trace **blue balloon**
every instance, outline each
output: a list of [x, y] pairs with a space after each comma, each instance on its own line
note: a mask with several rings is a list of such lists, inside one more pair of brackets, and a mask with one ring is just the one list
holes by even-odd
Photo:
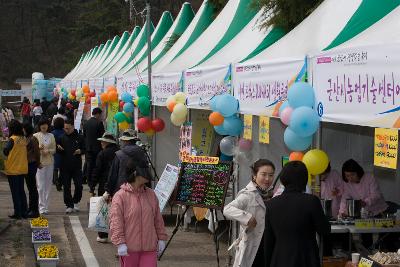
[[126, 103], [132, 102], [133, 97], [128, 92], [124, 92], [123, 94], [122, 92], [121, 99], [122, 101]]
[[291, 116], [289, 126], [296, 134], [302, 137], [306, 137], [312, 135], [317, 131], [319, 126], [320, 118], [317, 114], [312, 108], [308, 107], [299, 107], [294, 110]]
[[127, 113], [130, 113], [134, 111], [134, 104], [130, 102], [126, 102], [128, 103], [125, 103], [123, 107], [123, 111]]
[[214, 126], [215, 131], [220, 135], [225, 136], [223, 135], [228, 135], [227, 131], [224, 129], [223, 125], [218, 125], [220, 126]]
[[220, 157], [220, 161], [232, 161], [233, 160], [233, 156], [229, 156], [222, 153], [221, 153]]
[[228, 117], [225, 118], [223, 123], [222, 125], [223, 127], [229, 135], [234, 136], [238, 136], [242, 133], [243, 129], [243, 122], [240, 118], [235, 115], [234, 116]]
[[294, 109], [302, 106], [306, 106], [312, 108], [314, 107], [315, 101], [315, 97], [314, 90], [308, 83], [302, 82], [296, 82], [289, 88], [288, 93], [288, 101], [290, 106]]
[[285, 108], [290, 106], [288, 102], [288, 100], [285, 100], [282, 104], [279, 109], [279, 117], [281, 113]]
[[299, 136], [288, 127], [285, 131], [284, 134], [284, 141], [286, 145], [290, 150], [295, 151], [303, 151], [307, 149], [311, 145], [312, 141], [312, 136], [304, 137]]
[[221, 95], [216, 95], [214, 96], [210, 99], [210, 103], [209, 103], [211, 110], [216, 111], [217, 111], [217, 102], [219, 97], [220, 99]]
[[237, 99], [233, 97], [234, 96], [227, 94], [225, 94], [218, 97], [215, 104], [216, 104], [216, 111], [220, 112], [224, 117], [228, 117], [232, 116], [236, 113], [238, 112], [239, 105]]

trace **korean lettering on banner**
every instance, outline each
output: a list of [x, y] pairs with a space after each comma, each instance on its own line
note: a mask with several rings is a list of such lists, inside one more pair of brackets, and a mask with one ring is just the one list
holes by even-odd
[[391, 129], [375, 128], [374, 157], [374, 165], [376, 166], [394, 169], [397, 169], [398, 142], [398, 129]]
[[118, 94], [123, 94], [121, 93], [126, 92], [130, 93], [135, 99], [137, 97], [136, 90], [139, 85], [145, 83], [147, 83], [147, 76], [120, 76], [122, 77], [117, 77], [117, 82], [116, 80]]
[[270, 119], [269, 117], [261, 116], [259, 118], [259, 143], [262, 143], [269, 144], [270, 130]]
[[330, 52], [326, 52], [312, 57], [313, 81], [313, 85], [315, 89], [317, 102], [317, 110], [322, 119], [326, 121], [375, 127], [392, 128], [400, 128], [400, 73], [393, 68], [400, 63], [400, 45], [395, 45], [371, 46], [343, 49]]
[[94, 78], [90, 78], [88, 81], [88, 85], [91, 90], [93, 90], [95, 87], [96, 79]]
[[192, 144], [192, 123], [190, 122], [186, 122], [181, 126], [180, 131], [180, 138], [179, 151], [181, 156], [181, 153], [186, 153], [190, 155], [191, 154]]
[[233, 69], [234, 73], [234, 95], [239, 100], [240, 112], [246, 114], [274, 116], [278, 116], [277, 113], [278, 108], [277, 104], [287, 98], [288, 87], [295, 81], [302, 81], [306, 78], [307, 72], [307, 65], [304, 59], [297, 60], [260, 62], [255, 64], [241, 63], [235, 65]]
[[115, 135], [116, 137], [118, 129], [116, 119], [115, 121], [114, 116], [119, 110], [119, 103], [117, 102], [110, 102], [112, 103], [108, 103], [107, 110], [107, 131]]
[[79, 132], [81, 127], [81, 125], [84, 109], [85, 103], [84, 101], [80, 101], [79, 104], [76, 116], [74, 121], [74, 125], [75, 129]]
[[230, 178], [231, 162], [220, 162], [217, 164], [206, 164], [188, 163], [182, 162], [178, 182], [178, 188], [175, 202], [178, 203], [190, 206], [211, 208], [214, 209], [223, 209], [227, 189]]
[[184, 90], [187, 95], [187, 103], [188, 107], [195, 108], [208, 108], [210, 100], [213, 96], [227, 93], [232, 95], [231, 68], [230, 64], [229, 66], [201, 68], [187, 70], [185, 73]]
[[156, 74], [152, 76], [152, 101], [153, 105], [161, 106], [165, 106], [165, 103], [168, 97], [178, 92], [183, 90], [183, 73], [179, 72], [175, 73]]
[[107, 89], [107, 87], [111, 86], [115, 86], [115, 77], [108, 77], [104, 78], [104, 88]]
[[208, 119], [209, 113], [207, 112], [195, 112], [192, 116], [193, 125], [192, 142], [192, 146], [197, 151], [196, 155], [200, 156], [205, 155], [210, 155], [211, 151], [212, 144], [214, 136], [214, 131], [213, 126], [209, 123]]
[[104, 91], [104, 79], [102, 78], [96, 78], [95, 80], [94, 87], [89, 89], [96, 91], [95, 92], [97, 97], [98, 96]]
[[178, 180], [179, 168], [175, 166], [168, 164], [167, 164], [158, 182], [154, 191], [159, 201], [160, 212], [162, 212], [168, 201], [173, 191]]
[[252, 115], [245, 114], [244, 117], [244, 125], [243, 138], [248, 140], [252, 140], [252, 122], [253, 118]]
[[184, 162], [190, 163], [205, 164], [218, 164], [219, 162], [219, 157], [201, 156], [190, 155], [190, 154], [185, 151], [183, 151], [179, 153], [181, 161]]

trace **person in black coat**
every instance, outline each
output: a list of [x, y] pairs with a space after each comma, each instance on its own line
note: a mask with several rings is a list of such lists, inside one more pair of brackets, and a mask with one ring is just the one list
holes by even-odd
[[314, 267], [321, 266], [320, 262], [319, 253], [316, 237], [316, 233], [323, 236], [330, 234], [330, 225], [328, 220], [325, 216], [319, 199], [316, 196], [304, 193], [308, 179], [308, 172], [306, 166], [301, 161], [293, 161], [286, 164], [279, 175], [281, 182], [285, 187], [284, 192], [279, 196], [272, 199], [266, 203], [266, 215], [265, 230], [264, 234], [266, 267]]
[[[60, 142], [57, 146], [57, 152], [59, 152], [61, 156], [60, 167], [61, 178], [63, 182], [64, 202], [66, 206], [66, 213], [70, 213], [74, 211], [79, 211], [79, 202], [81, 201], [83, 188], [82, 185], [82, 156], [85, 152], [85, 144], [82, 136], [78, 134], [78, 133], [74, 127], [74, 122], [71, 120], [67, 120], [64, 125], [65, 134], [60, 138]], [[75, 189], [73, 198], [71, 195], [71, 178], [74, 182]]]
[[92, 177], [92, 173], [94, 168], [96, 164], [96, 159], [98, 154], [101, 150], [101, 144], [98, 138], [101, 138], [105, 131], [104, 126], [101, 120], [102, 109], [98, 108], [94, 108], [92, 112], [92, 117], [84, 124], [83, 131], [85, 141], [86, 151], [85, 157], [86, 167], [86, 176], [90, 192], [92, 196], [94, 196], [95, 184]]

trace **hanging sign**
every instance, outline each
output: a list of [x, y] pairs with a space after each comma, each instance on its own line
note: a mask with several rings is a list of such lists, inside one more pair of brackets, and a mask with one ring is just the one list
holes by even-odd
[[167, 164], [160, 178], [154, 191], [159, 201], [160, 212], [162, 212], [168, 201], [174, 189], [178, 179], [179, 169], [178, 167], [168, 164]]
[[165, 103], [168, 97], [178, 92], [183, 91], [183, 72], [177, 72], [175, 73], [156, 74], [152, 75], [152, 101], [153, 105], [161, 106], [165, 106]]
[[74, 121], [74, 125], [75, 129], [79, 132], [81, 127], [81, 125], [84, 109], [85, 103], [84, 101], [80, 101], [79, 104], [76, 116]]
[[374, 165], [376, 166], [388, 168], [393, 169], [397, 169], [398, 142], [398, 129], [391, 129], [375, 128], [374, 147]]
[[244, 125], [243, 138], [248, 140], [252, 140], [252, 122], [253, 118], [252, 115], [245, 114], [244, 117]]
[[270, 118], [265, 116], [260, 116], [259, 119], [259, 143], [262, 143], [269, 144], [270, 130]]
[[98, 96], [104, 91], [104, 79], [102, 78], [96, 78], [94, 84], [94, 88], [90, 87], [90, 89], [95, 91], [97, 97]]
[[210, 155], [214, 135], [215, 135], [213, 127], [209, 122], [208, 118], [210, 113], [207, 111], [199, 111], [197, 112], [193, 112], [192, 117], [193, 126], [192, 141], [192, 146], [196, 151], [196, 155], [201, 156], [206, 155]]
[[114, 118], [115, 114], [119, 111], [119, 103], [117, 102], [110, 102], [112, 103], [108, 103], [107, 110], [107, 131], [111, 133], [116, 136], [118, 131], [117, 124], [116, 120]]
[[104, 87], [106, 90], [108, 86], [115, 86], [115, 77], [107, 77], [105, 78], [104, 79]]
[[125, 92], [127, 92], [131, 94], [134, 98], [137, 98], [136, 90], [139, 85], [144, 83], [147, 84], [147, 75], [143, 75], [139, 76], [123, 76], [117, 77], [116, 85], [119, 96], [120, 95]]
[[180, 131], [180, 139], [179, 137], [180, 143], [179, 151], [180, 159], [182, 160], [181, 156], [183, 152], [184, 153], [190, 155], [191, 155], [192, 143], [192, 123], [190, 122], [186, 122], [181, 126]]

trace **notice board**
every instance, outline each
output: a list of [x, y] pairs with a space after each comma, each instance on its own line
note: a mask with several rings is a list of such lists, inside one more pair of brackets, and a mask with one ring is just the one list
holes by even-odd
[[203, 164], [182, 162], [178, 182], [178, 187], [175, 202], [181, 204], [189, 206], [202, 207], [213, 209], [221, 209], [223, 208], [229, 181], [231, 168], [231, 162], [221, 162], [217, 164]]

